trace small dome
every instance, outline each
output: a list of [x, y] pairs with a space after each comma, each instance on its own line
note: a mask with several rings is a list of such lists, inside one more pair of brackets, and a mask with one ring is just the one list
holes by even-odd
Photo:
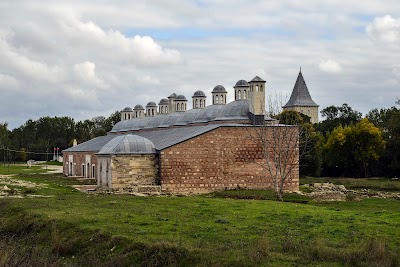
[[148, 107], [157, 107], [156, 103], [154, 102], [150, 102], [145, 106]]
[[178, 96], [174, 93], [172, 94], [167, 98], [176, 98]]
[[126, 107], [120, 112], [133, 112], [132, 108], [128, 107]]
[[187, 100], [185, 96], [183, 95], [178, 95], [176, 98], [176, 100]]
[[162, 99], [161, 99], [158, 105], [168, 105], [169, 104], [168, 99], [164, 98]]
[[212, 92], [225, 92], [226, 93], [227, 92], [223, 86], [222, 85], [219, 85], [215, 86]]
[[194, 93], [193, 97], [205, 97], [205, 93], [203, 91], [199, 90]]
[[143, 110], [144, 109], [142, 105], [139, 104], [134, 107], [135, 110], [140, 110], [138, 109]]
[[149, 139], [136, 135], [127, 134], [129, 135], [121, 135], [114, 138], [102, 147], [98, 154], [108, 155], [106, 154], [151, 154], [155, 153], [155, 147], [153, 143]]
[[249, 87], [249, 85], [247, 81], [243, 80], [239, 80], [235, 85], [234, 87]]

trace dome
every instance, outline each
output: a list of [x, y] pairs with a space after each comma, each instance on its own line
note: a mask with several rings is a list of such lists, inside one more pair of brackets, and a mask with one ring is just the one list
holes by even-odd
[[133, 112], [132, 108], [128, 107], [126, 107], [120, 112]]
[[183, 95], [178, 95], [176, 98], [176, 100], [185, 100], [186, 101], [187, 100], [185, 96]]
[[239, 80], [235, 85], [234, 87], [249, 87], [249, 85], [247, 81], [243, 80]]
[[200, 90], [199, 90], [195, 92], [193, 96], [194, 97], [206, 97], [204, 92]]
[[174, 93], [172, 94], [167, 98], [176, 98], [178, 96]]
[[107, 155], [110, 154], [151, 154], [155, 153], [155, 147], [153, 143], [148, 139], [140, 136], [128, 134], [129, 135], [121, 135], [114, 138], [105, 145], [102, 148], [98, 153], [99, 154]]
[[249, 101], [247, 100], [243, 100], [239, 101], [234, 101], [226, 105], [222, 105], [223, 109], [221, 111], [215, 119], [215, 120], [219, 121], [228, 120], [248, 120], [249, 106]]
[[156, 103], [154, 102], [150, 102], [145, 106], [148, 107], [157, 107]]
[[223, 86], [222, 85], [219, 85], [215, 86], [212, 92], [214, 93], [215, 92], [222, 92], [226, 93], [227, 92]]
[[142, 111], [144, 109], [142, 105], [139, 104], [135, 106], [134, 109], [137, 110], [141, 109]]
[[164, 98], [162, 99], [161, 99], [158, 105], [168, 105], [169, 104], [168, 99]]

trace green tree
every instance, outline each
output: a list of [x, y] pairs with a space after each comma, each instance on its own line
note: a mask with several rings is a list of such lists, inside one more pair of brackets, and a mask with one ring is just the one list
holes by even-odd
[[330, 106], [320, 111], [322, 117], [326, 119], [322, 121], [317, 125], [317, 129], [323, 134], [326, 135], [326, 133], [333, 131], [333, 129], [340, 125], [344, 126], [358, 123], [362, 118], [362, 113], [354, 110], [349, 106], [345, 103], [340, 107]]

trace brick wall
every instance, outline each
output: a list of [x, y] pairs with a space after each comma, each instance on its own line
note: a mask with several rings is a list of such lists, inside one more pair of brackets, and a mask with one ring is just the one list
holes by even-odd
[[[160, 175], [162, 190], [166, 192], [176, 192], [199, 193], [222, 189], [245, 188], [258, 189], [273, 188], [273, 182], [267, 172], [260, 164], [265, 164], [265, 158], [263, 152], [263, 148], [256, 136], [259, 130], [249, 127], [222, 127], [164, 150], [160, 152]], [[285, 190], [292, 191], [298, 190], [299, 180], [297, 159], [290, 176], [285, 185]], [[270, 140], [272, 137], [271, 128], [266, 128], [265, 132]], [[295, 149], [295, 158], [298, 157], [298, 153]], [[293, 126], [292, 131], [298, 131]]]
[[95, 167], [95, 172], [94, 177], [98, 177], [97, 170], [97, 156], [95, 156], [95, 152], [75, 152], [71, 153], [65, 152], [63, 154], [63, 171], [64, 175], [69, 175], [69, 158], [71, 154], [73, 157], [73, 165], [74, 171], [73, 176], [86, 176], [84, 175], [86, 174], [82, 173], [83, 167], [82, 169], [82, 164], [85, 164], [85, 173], [87, 170], [87, 157], [90, 157], [90, 168], [87, 176], [92, 178], [93, 169], [92, 171], [92, 166], [94, 163]]

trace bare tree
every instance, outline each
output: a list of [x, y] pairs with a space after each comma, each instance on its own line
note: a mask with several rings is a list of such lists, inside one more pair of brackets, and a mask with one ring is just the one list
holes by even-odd
[[309, 150], [310, 152], [309, 142], [310, 140], [309, 129], [304, 123], [303, 118], [297, 111], [282, 111], [278, 101], [268, 103], [268, 110], [267, 114], [276, 121], [265, 121], [260, 125], [253, 125], [250, 135], [253, 140], [261, 149], [263, 159], [257, 162], [265, 172], [266, 177], [272, 181], [274, 190], [277, 200], [283, 201], [283, 192], [288, 189], [293, 189], [293, 187], [298, 187], [299, 177], [299, 168], [300, 158], [304, 157]]

